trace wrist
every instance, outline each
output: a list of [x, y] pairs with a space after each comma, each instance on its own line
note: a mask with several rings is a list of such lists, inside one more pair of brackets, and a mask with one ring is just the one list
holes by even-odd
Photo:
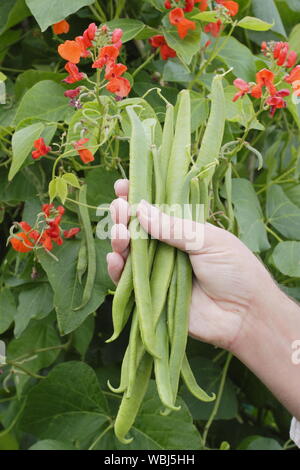
[[268, 295], [264, 295], [265, 301], [257, 304], [245, 317], [239, 334], [232, 345], [231, 352], [259, 377], [260, 379], [299, 421], [300, 417], [300, 361], [296, 361], [293, 346], [300, 338], [300, 309], [298, 305], [281, 291], [274, 283], [273, 290], [270, 290]]

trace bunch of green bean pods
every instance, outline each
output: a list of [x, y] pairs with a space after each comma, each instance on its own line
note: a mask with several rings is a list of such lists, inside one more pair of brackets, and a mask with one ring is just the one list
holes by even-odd
[[[130, 254], [114, 296], [113, 307], [113, 317], [114, 333], [108, 341], [117, 340], [131, 316], [131, 326], [129, 342], [122, 364], [120, 385], [117, 389], [108, 384], [112, 391], [123, 395], [114, 426], [116, 436], [123, 443], [130, 443], [134, 437], [128, 437], [148, 387], [152, 374], [155, 379], [164, 415], [181, 409], [176, 402], [181, 377], [189, 391], [201, 401], [213, 401], [216, 396], [210, 396], [197, 384], [186, 355], [188, 332], [189, 309], [192, 291], [192, 269], [188, 255], [168, 245], [149, 238], [139, 225], [137, 217], [132, 214], [129, 228], [132, 237]], [[212, 102], [211, 111], [199, 153], [193, 161], [191, 154], [191, 104], [189, 90], [184, 90], [179, 93], [176, 111], [171, 104], [167, 104], [165, 121], [162, 134], [155, 131], [156, 126], [160, 126], [159, 121], [154, 119], [141, 120], [134, 106], [128, 106], [126, 110], [131, 124], [130, 153], [130, 180], [129, 203], [133, 208], [143, 199], [156, 204], [163, 205], [166, 213], [172, 205], [176, 207], [174, 215], [182, 216], [180, 209], [186, 204], [191, 204], [190, 218], [200, 222], [195, 208], [197, 204], [208, 203], [211, 181], [218, 159], [223, 138], [225, 122], [225, 101], [221, 75], [213, 79], [211, 98]], [[135, 236], [138, 228], [140, 236]]]

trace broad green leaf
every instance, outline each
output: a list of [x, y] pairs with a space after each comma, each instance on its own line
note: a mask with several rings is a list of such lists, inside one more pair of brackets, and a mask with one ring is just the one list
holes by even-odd
[[0, 5], [0, 35], [6, 30], [20, 22], [25, 18], [31, 14], [26, 6], [26, 5], [24, 0], [3, 0]]
[[268, 451], [273, 450], [283, 450], [282, 446], [274, 439], [260, 436], [249, 436], [241, 442], [242, 443], [238, 446], [238, 450], [264, 450]]
[[298, 0], [286, 0], [287, 3], [289, 8], [294, 11], [299, 12], [300, 12], [300, 4]]
[[274, 24], [271, 29], [276, 32], [286, 37], [286, 32], [279, 13], [274, 0], [252, 0], [252, 6], [253, 12], [255, 16], [266, 22]]
[[247, 16], [242, 19], [238, 22], [238, 26], [243, 28], [245, 29], [257, 31], [267, 31], [271, 29], [274, 25], [261, 20], [261, 19], [253, 17]]
[[[33, 320], [26, 330], [23, 333], [20, 338], [14, 339], [9, 343], [7, 356], [9, 360], [16, 361], [20, 357], [27, 356], [32, 358], [23, 366], [28, 370], [35, 373], [46, 367], [47, 367], [53, 363], [59, 354], [60, 350], [46, 350], [35, 355], [36, 350], [60, 345], [60, 339], [54, 326], [52, 315], [42, 321]], [[21, 394], [24, 386], [28, 381], [30, 377], [25, 374], [20, 375], [16, 381], [16, 386], [18, 395]]]
[[82, 324], [81, 326], [74, 331], [72, 343], [75, 348], [83, 358], [87, 352], [88, 348], [93, 336], [94, 332], [95, 324], [95, 319], [91, 314]]
[[0, 451], [3, 450], [10, 450], [12, 451], [19, 450], [19, 444], [15, 436], [11, 433], [9, 433], [2, 435], [0, 438]]
[[62, 178], [65, 182], [73, 187], [80, 189], [80, 185], [79, 181], [77, 177], [74, 173], [65, 173], [62, 177]]
[[109, 171], [102, 168], [99, 168], [92, 171], [88, 171], [86, 175], [86, 182], [88, 187], [87, 192], [87, 197], [89, 205], [97, 206], [101, 204], [110, 204], [115, 197], [114, 188], [114, 184], [116, 180], [120, 178], [120, 174], [115, 170]]
[[72, 443], [76, 441], [78, 447], [84, 442], [90, 440], [96, 433], [100, 433], [101, 428], [109, 419], [109, 412], [105, 398], [100, 388], [96, 374], [88, 365], [80, 362], [68, 362], [57, 365], [44, 380], [30, 390], [20, 425], [23, 430], [41, 439], [53, 439], [67, 443]]
[[227, 86], [224, 90], [226, 102], [226, 117], [228, 121], [232, 122], [236, 122], [240, 124], [246, 128], [251, 121], [250, 127], [251, 129], [264, 130], [264, 126], [259, 122], [255, 116], [255, 111], [251, 99], [247, 95], [233, 103], [233, 98], [237, 91], [235, 87], [231, 86]]
[[200, 450], [200, 436], [194, 424], [189, 411], [183, 400], [179, 399], [177, 403], [181, 405], [181, 410], [173, 412], [166, 416], [161, 416], [162, 406], [156, 390], [156, 385], [152, 380], [140, 410], [130, 434], [133, 438], [133, 442], [128, 445], [124, 445], [118, 442], [114, 435], [113, 430], [109, 431], [98, 443], [94, 450], [103, 450], [107, 449], [120, 450], [177, 450]]
[[193, 79], [193, 76], [188, 67], [183, 65], [178, 59], [169, 59], [166, 63], [164, 67], [163, 75], [163, 79], [164, 81], [175, 82], [188, 82]]
[[126, 18], [119, 18], [121, 19], [116, 19], [108, 22], [105, 24], [112, 29], [119, 28], [123, 30], [123, 34], [122, 41], [124, 43], [129, 41], [134, 38], [140, 33], [142, 32], [145, 27], [144, 23], [138, 20]]
[[69, 106], [68, 101], [64, 96], [65, 89], [60, 85], [50, 80], [44, 80], [37, 83], [24, 94], [18, 107], [15, 119], [15, 124], [17, 124], [24, 119], [33, 117], [45, 121], [63, 121], [74, 112], [72, 110]]
[[[208, 394], [217, 393], [221, 378], [222, 370], [218, 365], [207, 359], [199, 357], [194, 357], [190, 362], [195, 376], [199, 384]], [[238, 404], [236, 394], [232, 382], [228, 379], [227, 379], [218, 412], [215, 419], [218, 420], [225, 420], [232, 419], [237, 415], [238, 409]], [[192, 415], [194, 420], [206, 420], [209, 418], [215, 403], [207, 403], [201, 402], [191, 395], [184, 385], [181, 391], [181, 395], [188, 407]]]
[[218, 19], [217, 13], [214, 11], [203, 11], [205, 12], [200, 12], [195, 15], [192, 16], [193, 19], [195, 19], [206, 22], [216, 22]]
[[53, 309], [53, 291], [48, 283], [38, 283], [37, 285], [21, 291], [19, 295], [19, 302], [17, 312], [15, 316], [15, 323], [14, 334], [16, 338], [19, 338], [28, 325], [31, 320], [35, 319], [39, 320], [47, 316]]
[[35, 450], [40, 451], [45, 450], [50, 451], [57, 451], [72, 450], [76, 450], [76, 449], [72, 444], [60, 441], [53, 440], [47, 439], [49, 440], [45, 440], [39, 441], [30, 447], [28, 450]]
[[294, 240], [300, 240], [300, 208], [291, 202], [289, 198], [286, 195], [283, 189], [278, 185], [274, 185], [267, 191], [267, 196], [266, 215], [269, 223], [285, 237]]
[[279, 271], [287, 276], [292, 277], [300, 277], [300, 242], [294, 241], [289, 241], [285, 242], [282, 242], [277, 245], [273, 252], [272, 257], [274, 264]]
[[291, 201], [292, 202], [300, 208], [300, 185], [298, 184], [293, 187], [285, 190], [285, 192], [287, 196]]
[[168, 15], [163, 20], [163, 33], [167, 42], [169, 46], [175, 50], [178, 56], [182, 62], [188, 65], [190, 64], [194, 55], [199, 51], [201, 35], [201, 27], [198, 23], [195, 31], [189, 31], [188, 35], [182, 40], [178, 35], [177, 29], [169, 23]]
[[296, 51], [299, 56], [300, 52], [300, 24], [297, 24], [292, 30], [289, 37], [289, 43], [291, 50], [292, 50]]
[[270, 248], [266, 230], [265, 228], [263, 214], [258, 198], [252, 185], [249, 180], [237, 178], [232, 180], [232, 198], [239, 230], [240, 239], [254, 252], [259, 252], [264, 251]]
[[53, 254], [58, 258], [58, 262], [52, 258], [46, 253], [40, 250], [38, 254], [38, 258], [47, 274], [49, 281], [54, 292], [54, 305], [57, 315], [59, 329], [62, 335], [66, 335], [79, 327], [90, 314], [96, 311], [98, 307], [102, 304], [109, 289], [112, 289], [112, 284], [108, 277], [106, 263], [106, 256], [110, 249], [108, 242], [101, 240], [95, 240], [97, 255], [97, 272], [92, 297], [86, 306], [82, 309], [76, 311], [72, 310], [81, 304], [85, 281], [84, 277], [82, 285], [78, 282], [76, 273], [77, 261], [80, 244], [80, 241], [74, 240], [67, 240], [63, 245], [54, 249]]
[[254, 57], [249, 49], [243, 44], [236, 39], [232, 37], [228, 38], [224, 37], [220, 42], [220, 49], [224, 45], [219, 54], [219, 59], [225, 63], [229, 68], [233, 68], [232, 72], [235, 76], [243, 79], [247, 81], [252, 81], [255, 79], [255, 75], [256, 69]]
[[32, 178], [26, 168], [22, 170], [14, 177], [13, 181], [9, 182], [8, 179], [8, 171], [1, 167], [0, 174], [0, 201], [13, 203], [14, 202], [23, 201], [29, 198], [34, 196], [36, 193], [36, 188], [33, 183]]
[[61, 80], [65, 78], [65, 73], [52, 72], [48, 71], [36, 70], [26, 70], [26, 71], [18, 75], [16, 81], [15, 85], [15, 89], [16, 99], [18, 100], [31, 88], [37, 83], [41, 81], [50, 80], [57, 83], [61, 84]]
[[2, 62], [8, 52], [10, 46], [19, 41], [20, 38], [22, 33], [21, 29], [17, 30], [11, 30], [7, 30], [7, 31], [1, 35], [1, 40], [0, 57], [0, 61]]
[[44, 129], [44, 125], [41, 123], [36, 123], [26, 127], [25, 127], [15, 132], [12, 139], [12, 144], [13, 158], [8, 177], [9, 181], [11, 181], [20, 169], [28, 156], [31, 150], [33, 150], [33, 144], [35, 140], [39, 138], [41, 134]]
[[83, 7], [94, 3], [94, 0], [51, 0], [51, 3], [47, 0], [26, 0], [26, 3], [39, 25], [42, 31], [44, 31], [50, 26], [66, 18], [70, 15], [76, 12]]
[[66, 198], [68, 194], [68, 187], [66, 182], [61, 178], [57, 178], [56, 181], [56, 189], [57, 195], [60, 199], [63, 204], [65, 203]]
[[4, 333], [8, 329], [12, 323], [16, 314], [17, 309], [15, 299], [9, 288], [5, 288], [0, 291], [0, 334]]

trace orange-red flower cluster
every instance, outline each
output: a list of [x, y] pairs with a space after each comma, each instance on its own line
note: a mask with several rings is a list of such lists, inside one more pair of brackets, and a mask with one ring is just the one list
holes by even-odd
[[273, 72], [267, 69], [263, 69], [256, 74], [256, 83], [248, 83], [243, 80], [239, 78], [234, 81], [235, 87], [239, 90], [236, 94], [233, 99], [234, 102], [240, 98], [247, 94], [251, 94], [253, 97], [258, 99], [262, 98], [264, 88], [268, 91], [268, 96], [266, 100], [266, 104], [270, 105], [270, 112], [272, 117], [274, 116], [276, 109], [283, 108], [287, 106], [286, 102], [283, 98], [290, 95], [290, 91], [286, 89], [281, 90], [277, 90], [274, 84], [275, 76]]
[[285, 81], [290, 84], [291, 84], [294, 92], [296, 96], [300, 96], [300, 65], [297, 65], [290, 73], [289, 75], [285, 77]]
[[187, 35], [190, 30], [195, 30], [196, 28], [196, 23], [193, 21], [187, 19], [184, 14], [184, 10], [181, 8], [176, 8], [170, 12], [169, 15], [169, 20], [172, 25], [176, 26], [178, 34], [181, 39], [184, 39]]
[[290, 50], [289, 44], [286, 42], [272, 42], [274, 41], [268, 43], [263, 41], [261, 48], [265, 56], [271, 57], [275, 60], [277, 65], [286, 68], [290, 68], [294, 67], [297, 61], [297, 52]]
[[33, 145], [35, 149], [36, 150], [32, 151], [32, 158], [34, 159], [38, 159], [42, 156], [46, 156], [45, 155], [52, 150], [51, 147], [46, 145], [44, 140], [42, 137], [34, 141], [34, 145]]
[[[208, 7], [208, 0], [181, 0], [182, 5], [185, 12], [191, 12], [195, 6], [196, 5], [198, 4], [201, 11], [205, 11]], [[177, 7], [176, 3], [180, 3], [180, 0], [167, 0], [163, 3], [166, 9], [170, 9], [173, 7]]]
[[152, 37], [148, 40], [153, 48], [158, 48], [160, 49], [160, 53], [162, 60], [166, 60], [169, 58], [173, 58], [177, 56], [176, 51], [168, 46], [164, 36], [162, 35], [157, 35]]
[[53, 248], [53, 244], [62, 245], [63, 243], [62, 233], [65, 238], [71, 238], [80, 232], [80, 228], [73, 228], [69, 230], [63, 231], [60, 226], [61, 221], [65, 210], [63, 206], [58, 206], [56, 209], [53, 204], [44, 204], [42, 207], [41, 217], [38, 224], [39, 230], [31, 227], [27, 222], [23, 221], [17, 224], [20, 227], [21, 231], [15, 234], [10, 237], [10, 242], [14, 250], [22, 253], [26, 253], [41, 247], [50, 252]]

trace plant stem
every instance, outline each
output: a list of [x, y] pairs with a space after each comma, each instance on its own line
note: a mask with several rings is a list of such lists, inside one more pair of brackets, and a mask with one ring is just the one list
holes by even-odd
[[[67, 197], [66, 200], [70, 202], [74, 203], [81, 206], [96, 210], [100, 209], [99, 208], [95, 206], [87, 205], [89, 204], [80, 203], [80, 202]], [[108, 205], [107, 208], [103, 208], [103, 209], [108, 210], [109, 210], [109, 209]]]
[[132, 76], [133, 78], [142, 70], [152, 61], [156, 54], [156, 53], [157, 52], [153, 53], [132, 73]]
[[206, 446], [206, 442], [209, 430], [218, 412], [220, 404], [223, 394], [227, 375], [230, 363], [233, 357], [231, 353], [228, 353], [227, 359], [223, 369], [221, 380], [215, 403], [211, 414], [210, 417], [205, 426], [202, 438], [202, 444], [204, 448]]
[[93, 450], [96, 445], [101, 439], [109, 430], [113, 428], [113, 423], [110, 423], [108, 427], [102, 432], [92, 444], [89, 448], [88, 450]]
[[4, 431], [0, 432], [0, 438], [1, 438], [10, 432], [14, 427], [22, 413], [24, 409], [26, 402], [25, 400], [19, 410], [19, 411], [9, 426]]
[[265, 226], [265, 227], [268, 233], [269, 232], [272, 236], [273, 234], [274, 239], [275, 237], [277, 241], [281, 243], [282, 242], [284, 241], [269, 227], [266, 223]]

